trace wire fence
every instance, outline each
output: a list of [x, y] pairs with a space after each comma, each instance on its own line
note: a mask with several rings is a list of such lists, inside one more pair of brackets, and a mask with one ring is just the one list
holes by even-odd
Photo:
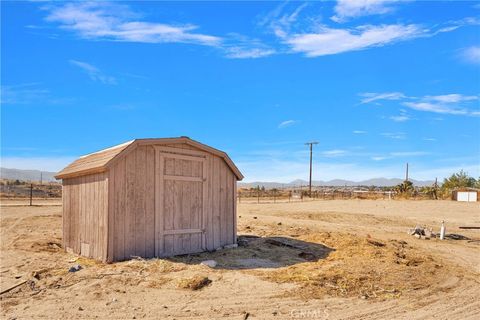
[[415, 190], [410, 193], [400, 193], [393, 190], [352, 190], [338, 189], [318, 190], [312, 191], [311, 195], [306, 190], [280, 190], [276, 189], [272, 190], [251, 189], [249, 190], [239, 190], [237, 193], [237, 201], [240, 203], [265, 203], [288, 202], [299, 202], [321, 200], [349, 200], [354, 199], [377, 200], [396, 200], [401, 199], [424, 200], [428, 200], [439, 199], [439, 196], [430, 193], [420, 192]]

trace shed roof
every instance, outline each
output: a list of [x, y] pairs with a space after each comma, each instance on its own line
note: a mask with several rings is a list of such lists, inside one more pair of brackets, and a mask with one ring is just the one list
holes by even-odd
[[455, 192], [479, 192], [480, 190], [480, 189], [472, 187], [459, 187], [452, 191]]
[[202, 150], [216, 155], [223, 158], [227, 164], [234, 173], [238, 180], [243, 180], [243, 175], [225, 152], [219, 150], [186, 137], [178, 137], [175, 138], [136, 139], [105, 149], [82, 156], [57, 173], [55, 177], [57, 179], [63, 179], [76, 177], [106, 171], [114, 159], [125, 155], [129, 152], [135, 149], [136, 146], [140, 144], [171, 144], [184, 143], [195, 147]]

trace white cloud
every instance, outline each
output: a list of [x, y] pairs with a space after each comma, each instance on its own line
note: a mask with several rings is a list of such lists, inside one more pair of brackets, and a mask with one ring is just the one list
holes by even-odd
[[338, 157], [345, 156], [348, 152], [345, 150], [337, 149], [333, 149], [335, 150], [330, 150], [322, 152], [321, 154], [325, 157]]
[[400, 114], [396, 116], [390, 116], [389, 118], [394, 121], [397, 122], [404, 122], [410, 120], [411, 120], [411, 118], [406, 111], [406, 110], [401, 109], [400, 112]]
[[299, 122], [296, 120], [287, 120], [282, 122], [278, 125], [278, 129], [279, 127], [280, 129], [295, 125], [296, 124]]
[[381, 133], [382, 136], [393, 139], [400, 140], [406, 139], [406, 133], [402, 132], [398, 132], [390, 133], [392, 132], [387, 132], [385, 133]]
[[396, 122], [403, 122], [407, 121], [411, 119], [408, 115], [400, 115], [396, 116], [391, 116], [390, 119]]
[[101, 2], [75, 2], [61, 5], [48, 5], [43, 8], [49, 12], [46, 21], [59, 24], [60, 29], [72, 31], [83, 39], [147, 43], [185, 43], [215, 47], [224, 53], [226, 58], [240, 59], [265, 57], [274, 54], [275, 50], [265, 45], [257, 39], [251, 39], [238, 34], [229, 34], [225, 37], [214, 36], [195, 32], [199, 27], [192, 24], [169, 24], [143, 21], [141, 15], [131, 10], [129, 6], [117, 3]]
[[276, 53], [276, 50], [263, 44], [262, 42], [257, 39], [251, 39], [247, 37], [241, 35], [235, 34], [231, 34], [230, 37], [223, 46], [223, 49], [227, 58], [236, 59], [259, 58], [270, 56]]
[[[384, 100], [401, 100], [402, 105], [411, 109], [419, 111], [436, 113], [457, 115], [478, 116], [479, 111], [469, 109], [464, 105], [479, 100], [479, 96], [458, 94], [428, 95], [421, 97], [409, 97], [399, 92], [388, 92], [386, 93], [361, 93], [362, 98], [360, 103], [362, 104]], [[406, 121], [411, 118], [402, 110], [400, 115], [391, 117], [389, 118], [395, 121]], [[408, 99], [409, 101], [404, 101]]]
[[62, 105], [69, 104], [75, 99], [69, 98], [54, 97], [49, 89], [44, 88], [41, 83], [23, 83], [25, 84], [9, 85], [4, 85], [0, 86], [1, 91], [0, 102], [3, 105], [11, 105], [15, 104], [24, 105], [33, 105], [37, 104], [46, 105]]
[[128, 7], [129, 6], [104, 2], [76, 2], [60, 5], [49, 5], [44, 8], [49, 11], [46, 21], [58, 23], [62, 29], [70, 30], [76, 32], [80, 37], [88, 39], [100, 39], [116, 41], [156, 43], [171, 43], [178, 42], [212, 46], [216, 46], [221, 42], [221, 38], [209, 35], [194, 32], [198, 27], [190, 24], [176, 25], [141, 21], [137, 20], [140, 17]]
[[226, 58], [230, 58], [234, 59], [255, 58], [260, 58], [269, 56], [275, 54], [275, 50], [271, 49], [250, 48], [232, 47], [227, 50]]
[[69, 60], [70, 63], [80, 68], [85, 72], [87, 73], [91, 80], [100, 82], [104, 84], [109, 84], [111, 85], [116, 84], [116, 80], [114, 77], [105, 75], [96, 67], [88, 63], [76, 60]]
[[374, 102], [380, 100], [398, 100], [406, 98], [406, 97], [403, 93], [399, 92], [389, 92], [385, 93], [360, 93], [359, 95], [363, 97], [360, 102], [363, 104]]
[[480, 64], [480, 46], [474, 46], [470, 47], [463, 49], [461, 55], [465, 61], [476, 64]]
[[464, 101], [468, 101], [477, 100], [480, 98], [477, 96], [470, 96], [459, 94], [448, 94], [444, 95], [430, 96], [425, 96], [424, 99], [427, 100], [431, 100], [440, 102], [445, 103], [456, 103]]
[[460, 109], [444, 104], [439, 103], [423, 102], [404, 102], [403, 105], [415, 110], [422, 111], [437, 113], [447, 114], [460, 115], [467, 115], [470, 113], [465, 109]]
[[361, 26], [351, 30], [345, 29], [335, 29], [324, 27], [314, 33], [303, 33], [286, 36], [284, 40], [291, 48], [295, 52], [299, 52], [303, 53], [308, 57], [315, 57], [336, 54], [351, 51], [361, 50], [372, 47], [378, 47], [415, 38], [424, 35], [426, 32], [416, 25], [398, 25], [385, 25], [375, 26], [369, 25]]
[[401, 152], [391, 152], [385, 155], [375, 156], [371, 157], [372, 160], [377, 161], [381, 161], [389, 159], [410, 157], [408, 158], [422, 156], [430, 154], [429, 152], [419, 151], [403, 151]]
[[370, 158], [375, 161], [380, 161], [385, 160], [390, 158], [391, 157], [383, 156], [374, 156]]
[[355, 131], [351, 131], [355, 134], [366, 134], [367, 132], [368, 131], [358, 130], [353, 130]]
[[348, 20], [346, 19], [369, 15], [380, 14], [384, 14], [392, 11], [393, 9], [391, 5], [394, 3], [400, 1], [392, 0], [338, 0], [334, 10], [336, 14], [330, 18], [334, 21], [341, 22]]
[[435, 138], [426, 137], [422, 139], [425, 141], [437, 141], [437, 139]]
[[288, 4], [288, 2], [283, 2], [267, 14], [259, 21], [258, 25], [263, 28], [267, 28], [271, 30], [276, 35], [279, 37], [287, 36], [286, 35], [292, 28], [296, 24], [299, 19], [300, 13], [310, 4], [306, 3], [306, 2], [296, 7], [293, 11], [285, 13], [284, 14], [285, 8]]
[[13, 85], [1, 85], [1, 104], [29, 104], [33, 102], [45, 101], [48, 97], [50, 93], [49, 90], [40, 87], [38, 83], [25, 83], [27, 84]]
[[402, 152], [392, 152], [389, 154], [393, 157], [405, 157], [422, 156], [430, 154], [428, 153], [430, 152], [418, 151], [406, 151]]

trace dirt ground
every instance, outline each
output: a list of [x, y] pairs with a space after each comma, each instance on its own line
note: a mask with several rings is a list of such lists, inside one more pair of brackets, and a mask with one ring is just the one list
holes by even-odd
[[[442, 219], [446, 221], [447, 233], [461, 234], [475, 240], [480, 239], [480, 230], [459, 230], [458, 226], [480, 226], [480, 204], [443, 201], [335, 200], [289, 203], [242, 203], [238, 205], [239, 248], [166, 259], [134, 260], [111, 264], [104, 264], [65, 253], [61, 247], [61, 205], [44, 200], [41, 205], [30, 207], [2, 199], [1, 213], [0, 266], [1, 291], [22, 284], [0, 295], [1, 317], [5, 319], [157, 319], [214, 318], [246, 319], [478, 319], [480, 315], [480, 246], [478, 241], [459, 240], [417, 239], [407, 234], [407, 229], [423, 224], [438, 233]], [[199, 263], [205, 260], [215, 260], [218, 264], [214, 269]], [[75, 263], [83, 266], [79, 272], [67, 272]]]

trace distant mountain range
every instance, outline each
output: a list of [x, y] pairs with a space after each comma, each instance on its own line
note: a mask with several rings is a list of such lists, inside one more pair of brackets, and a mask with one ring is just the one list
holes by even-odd
[[[40, 181], [40, 175], [43, 181], [56, 181], [54, 176], [57, 172], [53, 172], [34, 170], [26, 170], [6, 168], [0, 167], [0, 177], [3, 179], [7, 179], [29, 181]], [[336, 179], [328, 181], [312, 181], [312, 186], [332, 186], [336, 187], [345, 186], [372, 186], [385, 187], [399, 185], [404, 180], [395, 178], [391, 179], [383, 178], [375, 178], [373, 179], [365, 180], [356, 182], [348, 180]], [[247, 188], [253, 188], [257, 186], [264, 187], [267, 189], [276, 188], [300, 186], [304, 186], [308, 185], [308, 181], [298, 179], [289, 183], [269, 182], [248, 182], [250, 183], [239, 182], [237, 186]], [[431, 186], [435, 181], [422, 181], [410, 179], [415, 186]]]
[[[375, 178], [356, 182], [348, 180], [336, 179], [328, 181], [312, 181], [312, 186], [331, 186], [335, 187], [346, 186], [373, 186], [384, 187], [395, 186], [403, 182], [403, 179], [394, 178], [390, 179], [386, 178]], [[263, 187], [267, 189], [276, 188], [300, 186], [308, 186], [308, 181], [298, 179], [289, 183], [267, 182], [253, 182], [247, 183], [239, 182], [237, 187], [249, 188], [253, 188], [258, 186]], [[424, 181], [409, 179], [415, 186], [428, 186], [432, 185], [435, 181]]]
[[34, 170], [26, 170], [0, 167], [0, 177], [3, 179], [19, 180], [26, 181], [40, 181], [41, 178], [45, 182], [57, 181], [54, 176], [57, 172], [53, 172]]

